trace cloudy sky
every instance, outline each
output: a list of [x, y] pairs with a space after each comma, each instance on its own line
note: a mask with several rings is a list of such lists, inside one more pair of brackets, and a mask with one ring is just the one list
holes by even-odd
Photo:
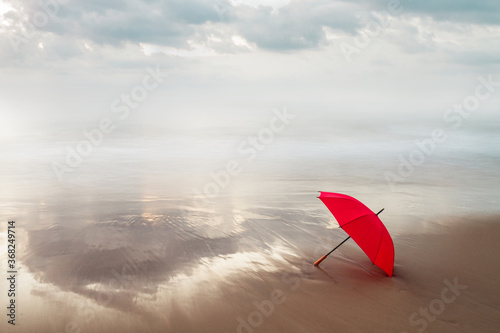
[[[257, 117], [275, 107], [286, 107], [318, 119], [348, 114], [386, 119], [408, 117], [440, 119], [445, 110], [474, 92], [478, 76], [493, 75], [494, 80], [500, 81], [500, 2], [495, 0], [465, 1], [368, 0], [352, 1], [308, 0], [0, 0], [0, 129], [4, 136], [74, 123], [85, 126], [112, 112], [113, 101], [142, 84], [148, 68], [167, 73], [161, 83], [142, 100], [127, 121], [166, 127], [191, 127], [224, 124], [235, 124]], [[498, 112], [498, 97], [493, 97], [481, 104], [479, 119], [493, 119]]]

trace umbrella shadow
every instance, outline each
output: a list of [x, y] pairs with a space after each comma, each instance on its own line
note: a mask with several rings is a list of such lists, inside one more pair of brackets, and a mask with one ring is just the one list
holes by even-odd
[[315, 266], [316, 269], [320, 270], [324, 274], [331, 280], [336, 284], [337, 284], [337, 281], [325, 270], [319, 266]]

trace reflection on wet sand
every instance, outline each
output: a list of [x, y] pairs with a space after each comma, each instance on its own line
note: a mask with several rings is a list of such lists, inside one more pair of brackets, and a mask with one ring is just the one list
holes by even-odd
[[119, 306], [122, 310], [131, 311], [135, 306], [133, 302], [136, 293], [154, 294], [161, 282], [181, 271], [189, 270], [196, 259], [230, 254], [236, 251], [236, 239], [229, 237], [207, 238], [199, 235], [179, 216], [172, 218], [157, 216], [148, 219], [141, 216], [124, 216], [114, 220], [86, 225], [82, 227], [56, 226], [46, 230], [29, 231], [29, 250], [24, 262], [40, 281], [53, 284], [66, 291], [70, 291], [97, 299], [108, 299], [107, 293], [120, 294], [120, 302], [107, 302], [107, 306]]
[[[472, 218], [477, 227], [470, 229], [471, 217], [442, 219], [434, 225], [434, 233], [411, 235], [400, 234], [395, 239], [397, 254], [394, 278], [390, 278], [373, 266], [355, 244], [348, 243], [319, 269], [313, 267], [312, 262], [319, 247], [304, 236], [307, 245], [298, 249], [290, 246], [291, 237], [270, 243], [265, 249], [257, 234], [266, 234], [269, 229], [258, 227], [265, 220], [245, 221], [240, 236], [229, 241], [225, 238], [202, 239], [194, 233], [178, 231], [162, 217], [158, 216], [148, 224], [139, 216], [86, 226], [78, 230], [60, 227], [30, 233], [27, 255], [22, 262], [27, 266], [20, 284], [30, 291], [30, 304], [24, 307], [25, 315], [40, 321], [23, 323], [25, 331], [52, 332], [219, 332], [330, 332], [333, 326], [346, 332], [351, 330], [382, 332], [420, 328], [411, 324], [410, 315], [440, 296], [444, 279], [457, 282], [468, 287], [433, 321], [428, 323], [427, 332], [494, 331], [500, 308], [495, 287], [500, 275], [499, 269], [491, 266], [498, 249], [497, 239], [500, 235], [499, 216]], [[248, 237], [254, 244], [254, 251], [241, 250], [238, 243]], [[311, 233], [319, 239], [320, 231], [311, 227]], [[172, 243], [165, 248], [164, 241]]]
[[[274, 216], [267, 216], [249, 212], [245, 215], [253, 218], [247, 219], [238, 213], [227, 219], [227, 214], [214, 214], [201, 211], [171, 210], [164, 214], [147, 214], [125, 215], [93, 223], [57, 225], [46, 229], [32, 230], [27, 234], [29, 240], [23, 262], [39, 286], [48, 285], [55, 287], [58, 293], [74, 294], [75, 298], [124, 313], [138, 315], [148, 318], [158, 317], [158, 311], [153, 305], [159, 299], [176, 303], [184, 299], [182, 307], [187, 306], [186, 302], [200, 294], [209, 294], [232, 275], [242, 273], [248, 276], [261, 272], [275, 270], [276, 264], [284, 260], [279, 253], [286, 254], [289, 249], [280, 245], [280, 240], [267, 224]], [[48, 296], [43, 288], [33, 288], [33, 295]], [[280, 238], [285, 241], [286, 232]], [[216, 224], [214, 229], [209, 224]]]

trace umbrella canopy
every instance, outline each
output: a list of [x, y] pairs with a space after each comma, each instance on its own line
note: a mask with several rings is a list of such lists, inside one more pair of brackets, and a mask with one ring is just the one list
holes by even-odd
[[392, 276], [394, 263], [394, 247], [392, 239], [379, 217], [361, 202], [354, 198], [343, 194], [325, 192], [321, 192], [319, 199], [323, 202], [333, 215], [339, 224], [350, 236], [366, 254], [372, 262], [383, 270], [390, 276]]

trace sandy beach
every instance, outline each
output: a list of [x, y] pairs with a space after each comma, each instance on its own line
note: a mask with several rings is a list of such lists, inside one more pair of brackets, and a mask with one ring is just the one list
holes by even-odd
[[[85, 227], [77, 232], [54, 228], [44, 232], [34, 231], [29, 234], [29, 252], [23, 260], [24, 269], [17, 284], [22, 285], [17, 331], [26, 332], [245, 332], [497, 332], [500, 317], [499, 290], [500, 268], [497, 264], [498, 242], [500, 235], [500, 215], [486, 216], [441, 217], [427, 221], [432, 231], [394, 235], [396, 257], [393, 278], [372, 264], [354, 242], [347, 242], [317, 268], [311, 264], [328, 248], [327, 244], [339, 242], [344, 235], [343, 230], [315, 228], [306, 244], [297, 244], [292, 251], [286, 236], [283, 241], [260, 251], [254, 245], [238, 246], [201, 240], [198, 244], [175, 237], [171, 248], [151, 251], [170, 230], [157, 222], [131, 221], [126, 228], [115, 225]], [[268, 220], [263, 224], [254, 224], [261, 235], [269, 233], [268, 225], [277, 221]], [[141, 249], [135, 246], [144, 238], [148, 238]], [[213, 253], [198, 259], [192, 254]], [[286, 226], [281, 226], [284, 236], [289, 232]], [[318, 238], [315, 246], [312, 236]]]
[[[253, 295], [242, 298], [224, 288], [220, 292], [223, 296], [216, 302], [200, 303], [197, 308], [202, 314], [217, 304], [219, 315], [226, 320], [216, 322], [205, 319], [196, 325], [191, 321], [179, 322], [174, 331], [251, 332], [497, 332], [500, 321], [499, 291], [497, 284], [500, 274], [500, 268], [495, 264], [500, 233], [499, 216], [481, 217], [443, 218], [454, 221], [454, 227], [437, 225], [434, 233], [402, 236], [395, 240], [397, 254], [394, 277], [390, 278], [370, 263], [362, 252], [353, 244], [348, 245], [317, 269], [312, 266], [309, 258], [295, 258], [289, 261], [293, 266], [281, 265], [278, 273], [255, 274], [259, 277], [248, 278], [243, 275], [234, 277]], [[293, 271], [290, 267], [300, 267], [300, 271]], [[231, 315], [225, 312], [232, 307]], [[260, 310], [263, 316], [255, 314]]]
[[[219, 195], [205, 202], [193, 194], [193, 188], [202, 188], [208, 178], [207, 169], [218, 173], [227, 156], [206, 157], [206, 166], [193, 161], [197, 155], [182, 146], [163, 155], [156, 153], [166, 141], [173, 148], [180, 138], [165, 136], [146, 138], [134, 145], [135, 138], [123, 138], [84, 164], [64, 182], [57, 182], [49, 168], [39, 168], [40, 164], [51, 165], [50, 145], [33, 143], [11, 147], [6, 157], [9, 161], [22, 154], [25, 168], [36, 172], [20, 173], [15, 166], [7, 164], [7, 177], [3, 183], [1, 220], [16, 220], [17, 263], [16, 324], [14, 328], [5, 320], [0, 322], [2, 332], [87, 333], [178, 332], [256, 333], [263, 332], [497, 332], [500, 315], [500, 273], [497, 256], [499, 248], [500, 218], [498, 211], [498, 158], [495, 151], [479, 156], [467, 150], [452, 156], [444, 152], [420, 167], [411, 177], [391, 188], [383, 178], [383, 171], [394, 167], [389, 156], [398, 151], [397, 138], [381, 135], [352, 145], [343, 157], [324, 158], [322, 149], [312, 154], [306, 146], [297, 147], [294, 140], [279, 141], [252, 164], [241, 164], [242, 170]], [[374, 211], [385, 208], [380, 217], [393, 238], [395, 249], [394, 276], [389, 278], [379, 267], [374, 266], [354, 241], [349, 240], [316, 268], [312, 264], [348, 236], [317, 196], [317, 190], [342, 192], [356, 197]], [[318, 139], [311, 144], [327, 149], [342, 149], [341, 143], [331, 148], [336, 139]], [[212, 150], [226, 151], [218, 141], [206, 143]], [[293, 157], [273, 154], [294, 147]], [[226, 140], [239, 141], [239, 134], [221, 135]], [[10, 281], [1, 279], [0, 290], [8, 291]], [[39, 159], [29, 156], [34, 149], [45, 157]], [[1, 260], [1, 268], [5, 271], [7, 260]], [[6, 222], [0, 234], [7, 236]], [[5, 292], [0, 301], [8, 304]], [[481, 164], [481, 173], [477, 172], [476, 163]], [[484, 141], [493, 134], [485, 133]]]

